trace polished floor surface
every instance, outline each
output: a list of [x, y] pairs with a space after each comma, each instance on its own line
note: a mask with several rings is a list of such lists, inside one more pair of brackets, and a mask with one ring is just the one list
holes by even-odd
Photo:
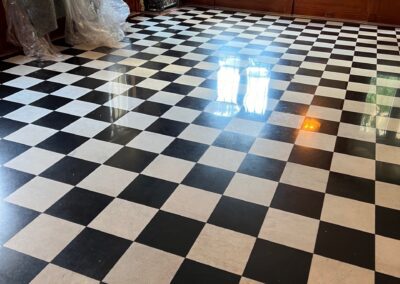
[[62, 42], [56, 42], [66, 56], [61, 62], [40, 62], [19, 55], [0, 61], [0, 283], [174, 283], [400, 283], [400, 29], [225, 11], [184, 8], [163, 16], [143, 16], [131, 20], [129, 32], [118, 48], [80, 46], [69, 47]]

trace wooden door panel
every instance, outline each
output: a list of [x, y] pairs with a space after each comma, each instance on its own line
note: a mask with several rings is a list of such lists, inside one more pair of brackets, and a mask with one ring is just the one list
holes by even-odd
[[241, 9], [252, 10], [256, 10], [272, 12], [279, 13], [285, 13], [290, 14], [292, 9], [292, 5], [294, 0], [215, 0], [215, 6]]
[[199, 5], [214, 6], [214, 4], [215, 0], [183, 0], [185, 1], [181, 1], [186, 5]]
[[342, 19], [363, 20], [368, 20], [369, 4], [369, 0], [303, 0], [295, 0], [294, 7], [294, 14], [303, 15], [307, 15], [323, 17], [338, 18]]
[[400, 25], [400, 1], [388, 0], [375, 0], [374, 7], [374, 8], [371, 12], [369, 20], [375, 22], [391, 24]]

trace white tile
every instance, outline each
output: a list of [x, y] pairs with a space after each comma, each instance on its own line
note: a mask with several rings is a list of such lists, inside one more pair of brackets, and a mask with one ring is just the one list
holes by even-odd
[[60, 160], [63, 156], [63, 155], [53, 152], [37, 148], [31, 148], [5, 164], [5, 166], [18, 170], [29, 173], [38, 175], [51, 166]]
[[280, 112], [277, 112], [273, 111], [268, 120], [268, 123], [280, 126], [288, 127], [293, 128], [300, 128], [304, 120], [304, 116], [301, 116], [293, 114]]
[[5, 82], [4, 85], [23, 89], [31, 87], [42, 82], [43, 82], [43, 80], [37, 79], [32, 77], [22, 76], [15, 79]]
[[16, 131], [4, 138], [4, 139], [31, 146], [34, 146], [38, 144], [52, 135], [57, 132], [56, 130], [44, 127], [29, 124], [22, 128]]
[[371, 127], [366, 126], [362, 126], [344, 123], [340, 123], [338, 132], [338, 136], [353, 139], [369, 142], [375, 143], [376, 141], [376, 129]]
[[185, 139], [191, 141], [202, 143], [206, 144], [211, 145], [219, 135], [221, 132], [220, 130], [213, 128], [191, 124], [179, 135], [179, 138]]
[[[138, 67], [134, 69], [126, 73], [126, 74], [131, 75], [142, 77], [146, 77], [146, 78], [151, 76], [158, 72], [157, 70], [146, 68]], [[145, 60], [143, 63], [146, 62]]]
[[19, 65], [3, 71], [2, 72], [16, 75], [23, 76], [29, 74], [38, 70], [39, 70], [39, 68], [25, 65]]
[[12, 112], [11, 112], [4, 116], [6, 118], [23, 122], [30, 123], [31, 123], [37, 120], [50, 113], [51, 111], [47, 109], [28, 105], [26, 105]]
[[334, 153], [332, 161], [330, 170], [336, 172], [355, 176], [375, 180], [375, 160], [368, 159], [339, 153]]
[[225, 130], [243, 134], [253, 136], [257, 136], [261, 130], [264, 126], [264, 124], [260, 122], [253, 121], [236, 118], [235, 118], [231, 120], [231, 122], [226, 126]]
[[376, 205], [391, 208], [396, 210], [400, 210], [400, 185], [391, 184], [377, 181], [375, 183], [375, 199]]
[[400, 147], [398, 147], [382, 144], [376, 144], [376, 160], [394, 164], [400, 165]]
[[119, 95], [129, 90], [132, 86], [116, 82], [108, 82], [103, 85], [97, 88], [96, 90], [99, 91], [112, 94]]
[[113, 62], [109, 62], [100, 60], [93, 60], [81, 66], [86, 67], [98, 69], [104, 69], [114, 64]]
[[232, 197], [257, 204], [265, 206], [269, 206], [275, 193], [278, 183], [274, 181], [269, 180], [246, 175], [240, 173], [236, 173], [232, 179], [225, 192], [224, 191], [224, 195]]
[[39, 92], [28, 90], [22, 90], [9, 96], [4, 98], [4, 100], [6, 100], [15, 102], [23, 104], [29, 104], [46, 96], [47, 94]]
[[130, 112], [125, 115], [116, 121], [115, 124], [136, 129], [143, 130], [145, 129], [158, 119], [157, 117], [145, 114], [134, 112]]
[[192, 86], [198, 86], [206, 79], [199, 77], [191, 76], [187, 75], [182, 75], [173, 82], [177, 83]]
[[66, 73], [62, 73], [60, 74], [55, 76], [47, 80], [49, 81], [64, 84], [72, 84], [84, 78], [82, 76]]
[[83, 117], [67, 126], [62, 131], [86, 137], [90, 137], [89, 138], [94, 136], [109, 126], [109, 123], [104, 122]]
[[106, 54], [102, 53], [93, 51], [87, 51], [83, 53], [82, 53], [76, 56], [90, 59], [95, 60], [99, 58], [104, 56]]
[[339, 122], [341, 117], [341, 110], [324, 107], [313, 105], [311, 105], [308, 110], [307, 112], [307, 116], [310, 117], [322, 119], [327, 120], [335, 121]]
[[168, 111], [162, 115], [163, 118], [190, 123], [194, 121], [201, 113], [200, 111], [187, 108], [177, 107], [179, 106], [175, 106], [171, 108]]
[[375, 237], [375, 271], [396, 277], [400, 278], [400, 258], [398, 257], [400, 254], [400, 240], [385, 237], [377, 235]]
[[58, 62], [56, 63], [51, 65], [44, 68], [45, 69], [60, 72], [67, 72], [77, 67], [76, 65], [62, 62]]
[[156, 153], [161, 153], [174, 139], [174, 137], [164, 135], [156, 133], [144, 131], [138, 135], [130, 142], [127, 145], [127, 146], [139, 149]]
[[169, 198], [164, 204], [161, 209], [165, 211], [180, 215], [186, 217], [204, 222], [208, 220], [216, 206], [221, 196], [221, 195], [211, 192], [187, 186], [183, 185], [179, 185]]
[[133, 172], [120, 169], [104, 165], [102, 165], [99, 167], [77, 185], [79, 187], [107, 195], [116, 197], [139, 175]]
[[49, 262], [63, 250], [65, 246], [81, 232], [85, 227], [62, 219], [61, 219], [44, 214], [42, 214], [30, 223], [20, 231], [4, 245], [4, 246], [23, 253]]
[[21, 206], [35, 210], [41, 212], [45, 211], [65, 194], [74, 187], [73, 186], [41, 177], [36, 177], [15, 191], [5, 199], [8, 202]]
[[207, 150], [201, 158], [200, 157], [199, 163], [231, 171], [237, 171], [241, 163], [245, 157], [246, 153], [236, 151], [228, 149], [218, 147], [211, 146]]
[[105, 70], [101, 70], [99, 71], [94, 73], [89, 76], [91, 78], [93, 78], [106, 81], [111, 81], [115, 79], [120, 76], [121, 76], [121, 73], [110, 71]]
[[66, 269], [55, 265], [50, 263], [32, 280], [31, 284], [53, 284], [56, 278], [57, 280], [57, 284], [97, 284], [100, 282], [88, 277]]
[[265, 139], [261, 138], [257, 138], [251, 148], [249, 152], [250, 153], [260, 156], [286, 161], [288, 160], [292, 149], [293, 148], [293, 144], [278, 141], [274, 140]]
[[174, 73], [179, 74], [183, 74], [189, 71], [192, 68], [188, 67], [179, 65], [169, 64], [171, 65], [166, 66], [162, 71]]
[[103, 104], [106, 106], [121, 109], [127, 110], [131, 110], [135, 108], [141, 104], [144, 100], [136, 98], [132, 98], [127, 96], [118, 96]]
[[297, 145], [328, 151], [329, 151], [333, 152], [335, 147], [336, 141], [336, 136], [330, 135], [323, 133], [316, 132], [310, 131], [300, 130], [297, 136], [295, 143]]
[[146, 79], [138, 84], [137, 87], [147, 88], [150, 89], [159, 91], [163, 89], [171, 83], [171, 82], [160, 80], [149, 78]]
[[141, 173], [143, 174], [158, 178], [164, 179], [170, 181], [180, 183], [190, 171], [194, 167], [195, 163], [184, 160], [166, 156], [162, 155], [158, 155], [156, 159], [152, 161], [152, 163]]
[[162, 91], [158, 92], [149, 98], [148, 101], [151, 101], [165, 104], [169, 105], [173, 105], [177, 104], [180, 100], [184, 98], [184, 96], [168, 92], [165, 92]]
[[89, 227], [120, 237], [134, 241], [142, 231], [156, 214], [158, 210], [154, 208], [117, 198], [116, 198], [88, 225]]
[[110, 284], [129, 284], [133, 283], [137, 284], [164, 283], [170, 283], [184, 259], [184, 258], [170, 253], [153, 248], [137, 243], [133, 243], [131, 246], [119, 260], [107, 275], [104, 280], [106, 282]]
[[78, 100], [74, 100], [57, 109], [58, 113], [59, 112], [65, 113], [77, 116], [81, 116], [81, 117], [86, 115], [99, 107], [99, 105], [92, 103]]
[[105, 162], [118, 151], [124, 146], [121, 145], [107, 142], [95, 139], [90, 139], [71, 152], [69, 156], [82, 159], [101, 164]]
[[76, 99], [90, 92], [91, 91], [90, 89], [74, 86], [66, 86], [52, 93], [52, 95], [58, 96], [71, 99]]

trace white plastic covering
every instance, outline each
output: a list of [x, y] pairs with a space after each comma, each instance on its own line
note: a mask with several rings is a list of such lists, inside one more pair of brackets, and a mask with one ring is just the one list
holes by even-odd
[[103, 45], [113, 47], [124, 37], [124, 32], [123, 30], [126, 18], [129, 16], [129, 8], [123, 0], [64, 0], [66, 12], [66, 40], [69, 44], [76, 45], [80, 44]]

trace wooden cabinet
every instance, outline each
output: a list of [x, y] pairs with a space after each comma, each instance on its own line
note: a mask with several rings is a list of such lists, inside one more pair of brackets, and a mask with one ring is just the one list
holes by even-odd
[[266, 11], [278, 13], [290, 14], [292, 10], [292, 5], [294, 0], [215, 0], [215, 6], [234, 8], [241, 9]]

